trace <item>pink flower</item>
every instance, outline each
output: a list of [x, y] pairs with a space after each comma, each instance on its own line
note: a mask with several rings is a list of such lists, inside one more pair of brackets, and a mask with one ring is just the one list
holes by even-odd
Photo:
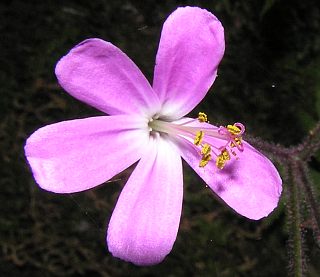
[[164, 24], [156, 60], [154, 78], [152, 87], [137, 67], [123, 52], [113, 45], [100, 39], [88, 39], [79, 44], [57, 63], [56, 74], [60, 84], [71, 95], [109, 115], [66, 121], [46, 126], [33, 133], [26, 142], [25, 153], [36, 181], [43, 189], [58, 193], [71, 193], [87, 190], [105, 182], [134, 163], [139, 162], [122, 191], [112, 215], [107, 232], [107, 242], [110, 252], [115, 256], [138, 265], [149, 265], [161, 262], [171, 250], [177, 235], [181, 213], [183, 193], [182, 158], [188, 163], [216, 194], [238, 213], [250, 219], [259, 219], [268, 215], [277, 205], [282, 190], [280, 176], [271, 162], [241, 138], [245, 127], [239, 123], [217, 128], [207, 122], [205, 113], [199, 113], [198, 119], [184, 117], [202, 100], [217, 76], [217, 67], [224, 53], [224, 30], [218, 19], [208, 11], [194, 7], [179, 8], [170, 15]]

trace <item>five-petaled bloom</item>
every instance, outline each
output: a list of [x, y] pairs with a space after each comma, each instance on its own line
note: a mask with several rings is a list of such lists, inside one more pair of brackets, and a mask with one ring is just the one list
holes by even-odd
[[100, 39], [88, 39], [79, 44], [57, 63], [56, 74], [60, 84], [71, 95], [109, 115], [65, 121], [40, 128], [27, 139], [25, 153], [36, 181], [43, 189], [58, 193], [72, 193], [90, 189], [106, 181], [138, 161], [136, 166], [120, 195], [108, 226], [107, 241], [109, 251], [115, 256], [138, 265], [149, 265], [159, 263], [171, 250], [177, 235], [181, 213], [183, 192], [182, 157], [220, 198], [238, 213], [250, 219], [259, 219], [268, 215], [277, 205], [282, 189], [280, 176], [271, 162], [241, 138], [245, 127], [239, 123], [222, 127], [216, 127], [208, 123], [205, 113], [200, 112], [197, 119], [185, 117], [204, 97], [217, 76], [217, 67], [224, 53], [224, 30], [218, 19], [208, 11], [194, 7], [183, 7], [173, 12], [164, 23], [157, 55], [152, 87], [137, 67], [123, 52], [113, 45]]

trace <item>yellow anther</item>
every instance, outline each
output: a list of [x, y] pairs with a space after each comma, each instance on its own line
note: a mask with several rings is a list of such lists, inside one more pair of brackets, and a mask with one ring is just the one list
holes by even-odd
[[199, 122], [204, 123], [202, 122], [207, 122], [208, 120], [207, 115], [205, 113], [201, 112], [198, 113], [198, 118]]
[[227, 130], [228, 130], [230, 134], [235, 135], [236, 135], [240, 134], [241, 130], [240, 128], [234, 125], [227, 125]]
[[220, 157], [218, 156], [216, 160], [216, 164], [217, 168], [222, 169], [223, 169], [224, 166], [226, 162]]
[[221, 154], [223, 158], [223, 159], [227, 161], [228, 160], [230, 160], [230, 156], [228, 151], [225, 149], [221, 152]]
[[204, 144], [201, 150], [201, 154], [203, 155], [207, 155], [211, 153], [211, 146], [208, 144]]
[[212, 159], [211, 154], [206, 154], [208, 155], [203, 155], [201, 160], [199, 164], [199, 167], [205, 167], [211, 159]]
[[234, 142], [231, 142], [230, 146], [232, 147], [236, 147], [235, 143], [240, 146], [242, 143], [242, 138], [240, 137], [236, 138], [235, 137]]
[[194, 144], [198, 146], [199, 145], [200, 145], [202, 141], [204, 136], [204, 132], [202, 131], [198, 131], [196, 134], [194, 141]]
[[219, 156], [218, 154], [216, 161], [216, 165], [219, 169], [223, 169], [223, 168], [228, 160], [230, 160], [230, 156], [229, 152], [225, 149], [223, 149], [220, 154]]

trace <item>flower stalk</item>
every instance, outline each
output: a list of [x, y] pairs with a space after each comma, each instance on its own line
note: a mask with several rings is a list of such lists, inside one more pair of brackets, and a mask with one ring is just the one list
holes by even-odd
[[260, 139], [250, 137], [248, 140], [259, 149], [272, 159], [283, 168], [282, 176], [285, 181], [284, 192], [285, 190], [285, 203], [287, 219], [289, 242], [288, 240], [289, 252], [289, 269], [293, 276], [297, 277], [304, 276], [307, 272], [307, 260], [304, 239], [304, 231], [306, 227], [312, 230], [315, 241], [320, 248], [320, 212], [318, 202], [318, 196], [316, 193], [316, 185], [310, 176], [309, 170], [311, 157], [314, 157], [320, 148], [320, 121], [309, 133], [302, 142], [302, 143], [296, 146], [288, 148], [270, 143], [264, 141]]
[[299, 195], [299, 189], [298, 185], [299, 181], [296, 173], [298, 169], [298, 165], [297, 162], [293, 162], [290, 166], [290, 177], [289, 175], [290, 184], [287, 189], [288, 201], [288, 205], [287, 209], [289, 230], [289, 240], [292, 244], [292, 257], [290, 262], [289, 260], [289, 268], [292, 272], [295, 277], [300, 277], [304, 276], [304, 267], [303, 265], [304, 261], [303, 240], [303, 236], [301, 228], [302, 224], [301, 203], [301, 198]]

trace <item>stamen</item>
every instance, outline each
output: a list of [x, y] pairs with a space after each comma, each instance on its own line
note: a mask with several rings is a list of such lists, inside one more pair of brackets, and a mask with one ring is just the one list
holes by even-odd
[[201, 150], [201, 154], [202, 158], [199, 164], [199, 167], [205, 167], [212, 158], [211, 153], [211, 146], [207, 143], [203, 145]]
[[194, 144], [198, 146], [199, 145], [200, 145], [202, 141], [204, 136], [204, 132], [200, 130], [200, 131], [197, 132], [195, 137], [194, 140]]
[[[240, 152], [244, 151], [244, 145], [242, 141], [242, 136], [245, 131], [244, 125], [240, 123], [236, 123], [224, 126], [216, 127], [205, 124], [199, 124], [193, 125], [194, 120], [202, 123], [209, 122], [206, 113], [199, 112], [197, 119], [185, 120], [181, 123], [167, 121], [156, 118], [150, 119], [148, 123], [149, 130], [151, 135], [155, 133], [160, 135], [167, 134], [174, 137], [175, 136], [181, 137], [193, 141], [194, 145], [199, 146], [199, 157], [200, 155], [199, 167], [205, 167], [214, 156], [216, 167], [222, 170], [230, 159], [238, 159], [238, 151]], [[214, 143], [210, 144], [211, 138], [214, 138], [220, 140], [220, 142], [217, 141], [218, 146]], [[218, 152], [214, 151], [218, 150]]]
[[199, 167], [205, 167], [211, 159], [212, 159], [211, 154], [207, 154], [209, 155], [202, 155], [202, 158], [199, 164]]
[[242, 145], [242, 137], [238, 137], [234, 138], [233, 143], [232, 141], [230, 145], [232, 148], [237, 147]]
[[245, 128], [243, 124], [239, 123], [236, 123], [232, 125], [227, 125], [227, 127], [221, 126], [220, 125], [219, 132], [220, 134], [224, 135], [228, 135], [238, 137], [242, 135], [245, 131]]
[[223, 135], [228, 139], [228, 143], [226, 146], [229, 144], [231, 148], [237, 147], [238, 150], [242, 152], [243, 151], [242, 136], [240, 136], [244, 133], [245, 129], [244, 125], [240, 123], [236, 123], [232, 125], [227, 125], [227, 127], [223, 127], [223, 126], [220, 127], [218, 132], [222, 135]]
[[203, 155], [207, 155], [211, 153], [211, 146], [210, 145], [206, 143], [207, 144], [204, 144], [201, 150], [201, 154]]
[[242, 130], [235, 125], [227, 125], [227, 130], [228, 130], [230, 134], [235, 135], [239, 135], [241, 131]]
[[221, 152], [217, 157], [216, 161], [216, 165], [219, 169], [223, 169], [224, 165], [225, 167], [226, 162], [230, 160], [231, 159], [230, 156], [229, 152], [224, 148]]
[[199, 122], [203, 123], [204, 122], [208, 122], [208, 119], [206, 114], [202, 112], [199, 112], [198, 114], [198, 118]]

